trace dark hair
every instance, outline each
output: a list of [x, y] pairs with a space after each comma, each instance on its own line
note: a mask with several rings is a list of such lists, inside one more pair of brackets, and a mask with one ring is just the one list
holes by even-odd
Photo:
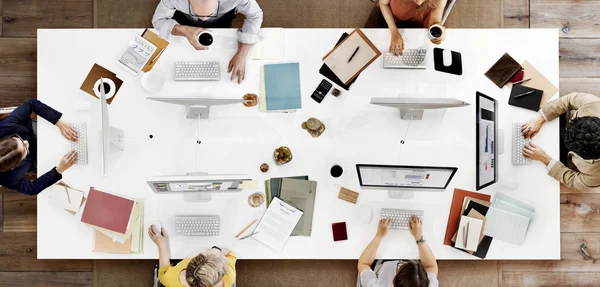
[[596, 159], [600, 158], [600, 118], [587, 116], [573, 119], [566, 127], [564, 137], [564, 143], [568, 150], [572, 151], [584, 159]]
[[420, 261], [412, 260], [404, 264], [398, 271], [394, 278], [393, 283], [394, 287], [428, 287], [430, 283], [427, 273], [424, 267]]
[[18, 144], [16, 139], [12, 137], [7, 137], [0, 139], [0, 172], [5, 172], [10, 170], [17, 166], [20, 161], [21, 161], [23, 157], [23, 153], [18, 150]]

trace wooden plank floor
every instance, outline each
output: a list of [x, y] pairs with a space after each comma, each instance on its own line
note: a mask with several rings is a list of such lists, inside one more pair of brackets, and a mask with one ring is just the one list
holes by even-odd
[[[115, 0], [0, 0], [0, 102], [0, 106], [14, 106], [31, 97], [36, 97], [36, 28], [72, 28], [117, 27], [124, 10], [129, 14], [123, 25], [132, 27], [147, 25], [158, 0], [119, 1]], [[576, 91], [588, 92], [600, 96], [600, 0], [459, 0], [448, 22], [449, 27], [560, 28], [560, 74], [561, 94]], [[586, 242], [591, 255], [600, 258], [600, 215], [597, 211], [588, 215], [579, 215], [582, 204], [600, 209], [600, 193], [575, 193], [563, 187], [561, 194], [561, 261], [440, 261], [440, 279], [443, 286], [542, 286], [547, 285], [600, 286], [600, 264], [593, 260], [584, 260], [579, 253], [579, 243]], [[0, 286], [147, 286], [151, 280], [150, 270], [154, 261], [36, 260], [36, 198], [25, 196], [0, 188]], [[272, 267], [280, 273], [257, 275], [262, 264], [255, 261], [240, 261], [238, 265], [239, 277], [238, 286], [284, 286], [277, 283], [290, 270], [296, 270], [295, 278], [302, 278], [303, 286], [343, 286], [354, 279], [354, 262], [331, 262], [331, 269], [324, 269], [324, 262], [316, 263], [282, 261]], [[273, 0], [259, 0], [271, 26], [320, 26], [313, 21], [306, 23], [307, 17], [300, 15], [285, 16], [279, 14], [290, 13], [289, 6]], [[362, 17], [361, 10], [371, 6], [362, 0], [335, 0], [345, 5], [344, 11], [352, 11], [352, 17]], [[319, 278], [327, 277], [331, 272], [343, 277], [324, 284]], [[322, 0], [306, 0], [307, 5], [318, 7], [325, 5]], [[143, 9], [120, 9], [139, 4], [144, 3]], [[363, 23], [358, 20], [341, 19], [339, 23]], [[342, 27], [328, 19], [327, 26]], [[297, 282], [286, 286], [301, 286]], [[336, 17], [345, 17], [342, 12]], [[297, 8], [304, 11], [306, 6]]]

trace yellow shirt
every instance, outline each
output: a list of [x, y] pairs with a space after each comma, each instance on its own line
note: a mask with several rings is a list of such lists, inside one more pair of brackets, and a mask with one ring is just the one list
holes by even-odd
[[[184, 270], [188, 265], [192, 258], [186, 258], [178, 263], [176, 266], [166, 266], [159, 269], [158, 274], [159, 279], [162, 284], [166, 287], [183, 287], [179, 280], [179, 276], [182, 270]], [[231, 250], [226, 256], [228, 266], [228, 270], [223, 279], [224, 287], [231, 287], [234, 283], [236, 279], [236, 273], [235, 264], [237, 259], [235, 254]]]

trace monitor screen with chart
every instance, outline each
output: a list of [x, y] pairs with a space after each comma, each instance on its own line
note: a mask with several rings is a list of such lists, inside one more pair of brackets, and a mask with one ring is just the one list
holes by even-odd
[[496, 100], [477, 91], [476, 100], [476, 162], [477, 166], [476, 179], [476, 189], [480, 190], [496, 182], [497, 180], [497, 156], [496, 149], [497, 127], [497, 105]]
[[457, 171], [456, 167], [408, 166], [378, 165], [356, 164], [359, 181], [361, 187], [370, 187], [392, 189], [423, 189], [444, 191]]

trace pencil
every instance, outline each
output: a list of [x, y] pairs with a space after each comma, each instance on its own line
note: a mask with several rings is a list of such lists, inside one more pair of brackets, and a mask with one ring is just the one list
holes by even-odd
[[71, 203], [70, 197], [67, 187], [65, 187], [65, 191], [67, 196], [67, 198], [69, 202], [70, 205]]
[[157, 55], [157, 56], [152, 59], [149, 64], [152, 65], [154, 61], [155, 62], [158, 59], [165, 50], [167, 48], [162, 48], [162, 49]]
[[515, 82], [514, 81], [513, 86], [514, 84], [518, 84], [526, 82], [532, 79], [533, 78], [529, 78], [527, 79]]
[[463, 226], [463, 244], [465, 249], [466, 247], [466, 231], [465, 233], [466, 228], [467, 227]]
[[253, 236], [259, 233], [258, 231], [256, 232], [255, 232], [249, 235], [243, 237], [238, 240], [243, 240]]
[[255, 219], [251, 222], [236, 235], [235, 238], [237, 238], [242, 234], [251, 226], [258, 220]]
[[535, 90], [531, 90], [531, 91], [519, 94], [514, 97], [515, 99], [531, 94], [535, 92]]
[[468, 241], [469, 227], [469, 223], [471, 222], [467, 222], [466, 229], [465, 245], [465, 249]]

